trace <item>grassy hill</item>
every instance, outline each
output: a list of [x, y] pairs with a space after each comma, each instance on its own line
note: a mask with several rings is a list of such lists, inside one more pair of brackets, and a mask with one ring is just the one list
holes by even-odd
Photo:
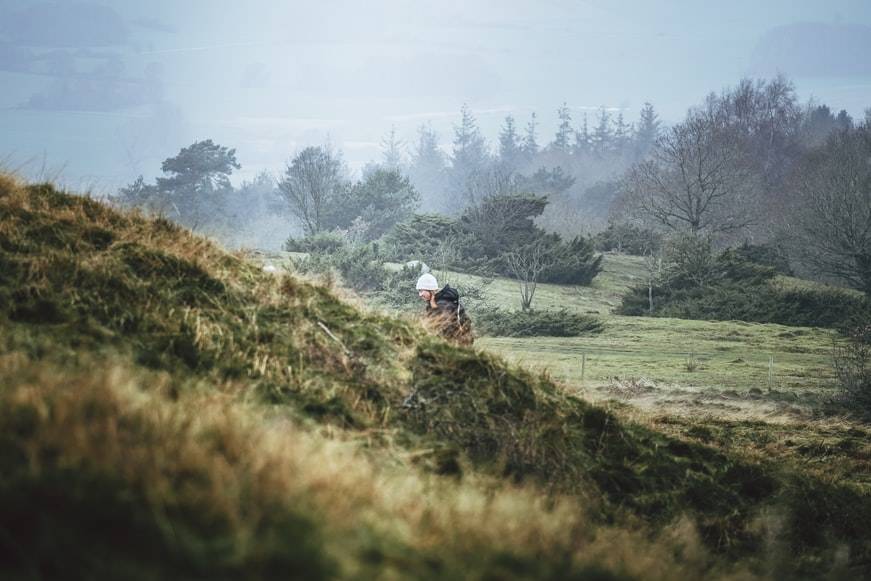
[[0, 569], [4, 578], [393, 578], [507, 578], [600, 579], [868, 575], [871, 558], [871, 499], [861, 486], [722, 445], [723, 433], [711, 430], [706, 444], [682, 432], [631, 421], [572, 395], [544, 374], [530, 373], [484, 351], [455, 347], [429, 335], [416, 323], [350, 305], [323, 288], [288, 276], [277, 277], [164, 220], [119, 213], [93, 200], [60, 192], [48, 185], [28, 185], [0, 177], [0, 515]]

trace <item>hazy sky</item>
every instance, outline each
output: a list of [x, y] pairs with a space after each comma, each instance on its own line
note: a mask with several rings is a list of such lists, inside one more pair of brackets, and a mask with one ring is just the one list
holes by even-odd
[[666, 121], [676, 121], [707, 93], [736, 83], [743, 76], [769, 76], [781, 71], [793, 80], [803, 101], [811, 97], [859, 117], [871, 103], [871, 3], [867, 0], [733, 0], [727, 3], [686, 0], [397, 1], [393, 0], [296, 2], [223, 0], [75, 2], [0, 1], [0, 162], [33, 173], [44, 167], [60, 174], [70, 185], [107, 191], [141, 173], [154, 178], [162, 160], [197, 139], [211, 138], [235, 149], [245, 178], [263, 169], [279, 172], [285, 161], [303, 146], [328, 140], [342, 149], [352, 170], [379, 155], [379, 141], [392, 125], [409, 142], [422, 122], [432, 122], [447, 148], [462, 103], [468, 103], [492, 142], [505, 115], [512, 112], [522, 127], [533, 110], [541, 119], [541, 142], [549, 139], [555, 126], [555, 109], [565, 100], [577, 121], [602, 106], [623, 109], [631, 122], [644, 101], [651, 101]]

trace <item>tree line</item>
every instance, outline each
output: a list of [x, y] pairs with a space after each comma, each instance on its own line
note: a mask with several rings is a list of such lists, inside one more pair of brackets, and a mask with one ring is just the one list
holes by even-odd
[[[263, 174], [235, 189], [228, 178], [240, 167], [234, 150], [206, 140], [192, 144], [162, 163], [163, 176], [150, 185], [141, 178], [118, 192], [118, 202], [164, 213], [184, 224], [229, 239], [260, 218], [297, 226], [305, 238], [333, 230], [360, 243], [379, 239], [420, 213], [445, 215], [469, 232], [478, 226], [483, 247], [495, 229], [508, 231], [505, 253], [530, 244], [530, 227], [517, 228], [525, 220], [536, 228], [536, 241], [548, 233], [571, 241], [590, 231], [591, 215], [614, 247], [623, 248], [622, 238], [631, 233], [636, 247], [670, 232], [711, 240], [716, 249], [747, 242], [778, 244], [805, 273], [835, 279], [868, 293], [871, 288], [871, 241], [867, 159], [869, 122], [856, 122], [843, 111], [836, 114], [824, 104], [800, 102], [792, 85], [784, 76], [766, 80], [744, 80], [723, 92], [710, 94], [679, 123], [665, 128], [652, 104], [646, 103], [632, 123], [602, 107], [591, 119], [586, 115], [575, 118], [566, 103], [557, 109], [558, 126], [550, 141], [542, 145], [537, 115], [532, 113], [522, 128], [513, 115], [506, 116], [494, 147], [486, 141], [470, 108], [463, 106], [448, 149], [430, 125], [420, 125], [414, 143], [404, 143], [393, 128], [382, 141], [382, 158], [367, 165], [358, 179], [350, 179], [340, 151], [325, 145], [300, 150], [277, 175]], [[506, 271], [507, 258], [501, 257], [495, 270]], [[516, 218], [534, 206], [535, 213]]]

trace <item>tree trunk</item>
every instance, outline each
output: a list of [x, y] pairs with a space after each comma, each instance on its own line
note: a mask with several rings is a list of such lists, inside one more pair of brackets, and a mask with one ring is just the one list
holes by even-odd
[[652, 281], [649, 281], [648, 288], [648, 289], [649, 312], [652, 316], [654, 308], [653, 293], [653, 286]]

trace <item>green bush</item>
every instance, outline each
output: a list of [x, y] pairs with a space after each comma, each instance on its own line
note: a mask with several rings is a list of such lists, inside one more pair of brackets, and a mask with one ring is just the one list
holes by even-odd
[[526, 195], [488, 197], [478, 206], [466, 210], [459, 220], [440, 215], [416, 215], [406, 222], [395, 226], [382, 240], [386, 258], [399, 261], [418, 259], [441, 268], [487, 276], [495, 275], [514, 276], [505, 255], [533, 244], [545, 244], [556, 261], [541, 274], [540, 282], [560, 284], [588, 285], [601, 270], [601, 256], [596, 255], [593, 240], [578, 236], [566, 242], [555, 234], [548, 234], [534, 224], [533, 218], [540, 215], [547, 203], [546, 198]]
[[597, 319], [590, 316], [568, 312], [564, 309], [560, 310], [540, 311], [510, 311], [496, 308], [478, 310], [475, 314], [476, 329], [482, 335], [517, 337], [538, 336], [571, 337], [589, 334], [596, 334], [602, 331], [604, 325]]
[[434, 247], [438, 246], [456, 237], [459, 232], [456, 221], [446, 216], [435, 214], [415, 214], [408, 220], [394, 226], [385, 236], [382, 240], [382, 245], [386, 254], [390, 259], [403, 261], [412, 259], [431, 260]]
[[589, 285], [602, 269], [602, 256], [595, 253], [592, 241], [582, 237], [576, 237], [568, 242], [557, 241], [552, 250], [555, 260], [553, 264], [541, 274], [540, 282], [571, 285]]
[[781, 246], [777, 244], [752, 244], [746, 242], [733, 250], [737, 257], [745, 261], [772, 268], [779, 273], [788, 276], [793, 276], [794, 273], [790, 265], [786, 250]]

